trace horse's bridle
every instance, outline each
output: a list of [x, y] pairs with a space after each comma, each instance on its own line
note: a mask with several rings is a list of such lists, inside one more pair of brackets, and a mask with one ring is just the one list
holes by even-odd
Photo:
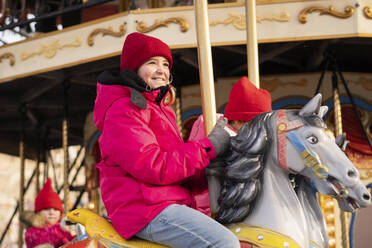
[[319, 158], [317, 154], [308, 149], [302, 140], [298, 136], [298, 135], [293, 131], [305, 125], [302, 120], [297, 119], [292, 121], [288, 121], [284, 110], [278, 110], [277, 116], [278, 146], [278, 157], [279, 165], [283, 168], [287, 170], [286, 145], [286, 138], [288, 138], [293, 145], [300, 154], [306, 166], [312, 169], [316, 176], [321, 179], [326, 179], [328, 176], [328, 168], [324, 165], [322, 165]]

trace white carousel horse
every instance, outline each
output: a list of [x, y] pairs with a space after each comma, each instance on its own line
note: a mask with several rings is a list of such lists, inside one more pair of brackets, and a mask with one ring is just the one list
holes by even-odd
[[[216, 219], [222, 223], [230, 224], [230, 229], [236, 233], [239, 238], [247, 240], [255, 244], [272, 247], [315, 247], [324, 248], [328, 247], [328, 236], [324, 219], [316, 197], [316, 191], [336, 198], [340, 207], [344, 211], [352, 211], [360, 207], [367, 207], [370, 203], [370, 194], [359, 178], [359, 173], [340, 147], [344, 142], [344, 136], [335, 139], [331, 131], [328, 131], [322, 118], [329, 108], [321, 106], [321, 95], [318, 94], [300, 110], [279, 110], [265, 113], [258, 116], [243, 127], [237, 136], [232, 138], [232, 154], [228, 157], [225, 178], [219, 200], [219, 210]], [[295, 188], [289, 177], [289, 173], [300, 175], [300, 183]]]

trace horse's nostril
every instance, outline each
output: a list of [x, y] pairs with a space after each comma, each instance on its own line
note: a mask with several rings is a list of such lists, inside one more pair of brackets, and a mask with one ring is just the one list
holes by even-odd
[[363, 194], [363, 199], [366, 200], [370, 200], [370, 194]]
[[356, 175], [356, 174], [353, 170], [349, 170], [347, 173], [348, 176], [351, 177], [355, 177]]

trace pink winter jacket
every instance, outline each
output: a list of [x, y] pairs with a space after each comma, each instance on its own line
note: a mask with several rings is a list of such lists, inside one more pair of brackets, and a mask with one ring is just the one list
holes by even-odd
[[59, 247], [66, 243], [67, 243], [73, 239], [73, 237], [68, 231], [64, 231], [61, 227], [59, 223], [54, 225], [49, 225], [41, 227], [31, 227], [26, 230], [25, 237], [26, 244], [27, 248], [32, 248], [42, 244], [50, 244], [54, 246], [55, 247]]
[[148, 224], [152, 220], [165, 208], [171, 204], [184, 204], [193, 208], [191, 193], [188, 183], [194, 175], [199, 175], [215, 156], [215, 152], [211, 143], [207, 138], [197, 141], [183, 142], [176, 124], [174, 110], [162, 102], [158, 105], [155, 101], [158, 91], [140, 93], [146, 100], [147, 107], [142, 108], [131, 101], [132, 89], [119, 85], [105, 85], [97, 83], [97, 96], [94, 109], [94, 122], [102, 133], [99, 140], [102, 160], [97, 165], [100, 172], [100, 182], [102, 198], [114, 228], [127, 240]]

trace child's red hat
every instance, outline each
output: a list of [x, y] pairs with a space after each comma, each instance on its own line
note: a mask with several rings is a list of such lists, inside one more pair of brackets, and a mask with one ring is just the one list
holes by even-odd
[[41, 190], [37, 196], [35, 200], [35, 207], [34, 212], [38, 212], [44, 209], [53, 208], [58, 209], [63, 215], [64, 210], [63, 208], [62, 201], [59, 196], [53, 189], [51, 185], [51, 180], [52, 179], [48, 178], [44, 186]]
[[171, 69], [173, 61], [170, 49], [164, 42], [159, 39], [141, 33], [135, 32], [127, 36], [122, 49], [121, 61], [120, 70], [129, 69], [133, 71], [137, 71], [140, 66], [149, 59], [156, 56], [160, 56], [164, 57], [168, 60], [169, 64], [169, 69]]
[[242, 77], [232, 88], [229, 95], [229, 99], [225, 109], [224, 115], [228, 120], [249, 121], [258, 115], [272, 110], [271, 100], [271, 96], [269, 92], [263, 89], [258, 89], [255, 85], [251, 83], [247, 77]]

